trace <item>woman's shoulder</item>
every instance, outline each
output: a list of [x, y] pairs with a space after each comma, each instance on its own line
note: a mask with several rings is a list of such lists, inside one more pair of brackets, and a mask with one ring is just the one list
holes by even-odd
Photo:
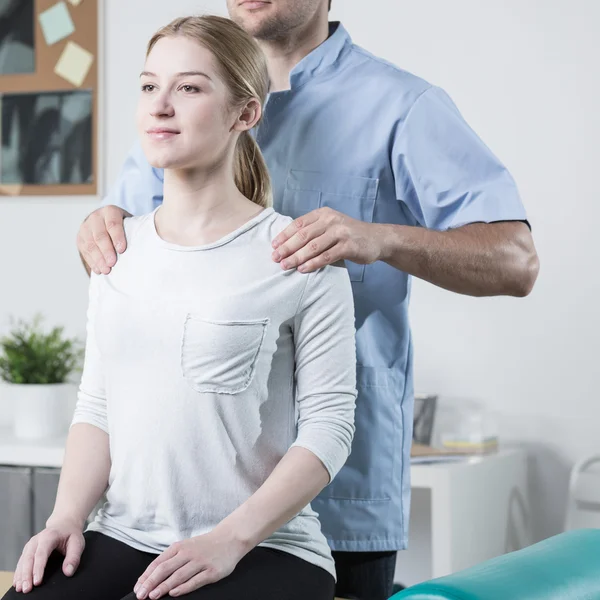
[[[328, 281], [330, 285], [350, 288], [350, 281], [347, 269], [344, 261], [341, 260], [336, 263], [324, 266], [312, 274], [312, 279], [321, 282], [324, 280]], [[296, 219], [277, 212], [273, 211], [270, 222], [270, 241], [291, 225]], [[295, 271], [300, 278], [306, 278], [308, 275]]]
[[126, 217], [123, 222], [127, 246], [134, 243], [136, 235], [142, 230], [149, 225], [149, 224], [154, 212], [142, 215]]
[[293, 223], [294, 219], [291, 217], [282, 214], [273, 209], [272, 213], [269, 220], [269, 226], [270, 232], [273, 236], [273, 238], [286, 229], [289, 225]]

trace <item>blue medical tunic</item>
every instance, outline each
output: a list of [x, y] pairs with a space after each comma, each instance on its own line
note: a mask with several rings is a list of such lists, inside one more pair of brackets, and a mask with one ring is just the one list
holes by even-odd
[[[275, 210], [295, 218], [320, 207], [329, 207], [365, 222], [397, 224], [444, 230], [470, 223], [527, 219], [514, 181], [506, 169], [466, 123], [448, 96], [441, 90], [354, 45], [341, 23], [330, 23], [330, 37], [306, 57], [290, 73], [291, 90], [270, 93], [256, 136], [272, 176]], [[346, 261], [355, 297], [357, 338], [357, 383], [356, 432], [350, 457], [336, 479], [312, 502], [332, 549], [343, 551], [377, 551], [403, 549], [407, 543], [410, 497], [410, 455], [413, 413], [413, 357], [408, 315], [410, 277], [381, 261], [367, 266]], [[134, 147], [114, 189], [102, 204], [117, 204], [135, 215], [149, 212], [162, 201], [162, 172], [149, 166], [139, 146]]]

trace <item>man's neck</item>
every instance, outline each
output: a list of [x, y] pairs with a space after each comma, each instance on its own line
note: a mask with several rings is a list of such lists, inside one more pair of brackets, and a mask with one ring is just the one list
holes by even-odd
[[293, 68], [305, 57], [327, 40], [329, 33], [329, 24], [326, 17], [318, 15], [314, 22], [310, 22], [304, 29], [292, 31], [287, 38], [278, 40], [257, 40], [267, 58], [270, 81], [270, 92], [290, 90], [290, 74]]

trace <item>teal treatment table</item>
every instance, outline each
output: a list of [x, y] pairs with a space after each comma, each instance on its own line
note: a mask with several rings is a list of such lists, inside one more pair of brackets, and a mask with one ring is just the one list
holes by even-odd
[[583, 529], [560, 534], [521, 550], [486, 561], [474, 567], [416, 585], [394, 595], [390, 600], [600, 600], [600, 529]]

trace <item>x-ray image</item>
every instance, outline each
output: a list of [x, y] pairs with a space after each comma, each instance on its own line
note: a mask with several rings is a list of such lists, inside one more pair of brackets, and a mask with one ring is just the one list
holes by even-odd
[[28, 74], [35, 72], [34, 25], [34, 0], [0, 0], [0, 75]]
[[61, 92], [0, 95], [1, 109], [1, 132], [2, 142], [0, 156], [0, 184], [36, 184], [40, 185], [89, 183], [93, 182], [92, 165], [92, 94], [88, 91]]

